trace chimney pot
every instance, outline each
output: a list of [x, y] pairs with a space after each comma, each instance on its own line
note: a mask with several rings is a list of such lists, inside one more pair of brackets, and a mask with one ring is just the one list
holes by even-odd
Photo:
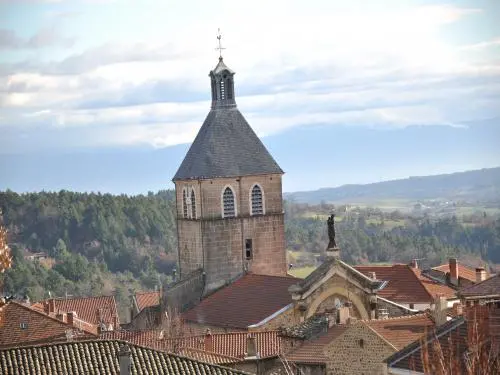
[[213, 340], [212, 335], [210, 329], [207, 329], [206, 332], [204, 340], [205, 348], [204, 350], [207, 351], [213, 352]]
[[412, 259], [411, 263], [410, 264], [411, 267], [415, 269], [418, 269], [418, 263], [417, 259]]
[[75, 320], [77, 317], [77, 315], [75, 311], [71, 311], [67, 313], [67, 322], [69, 325], [74, 326], [75, 322]]
[[486, 272], [484, 268], [480, 267], [476, 268], [476, 282], [480, 282], [486, 280]]
[[375, 280], [376, 280], [376, 272], [370, 272], [370, 277]]
[[52, 297], [52, 299], [49, 299], [47, 303], [47, 309], [48, 309], [47, 313], [54, 313], [55, 311], [55, 301]]
[[459, 276], [458, 267], [458, 263], [456, 258], [451, 258], [449, 259], [450, 279], [450, 283], [456, 286], [458, 286], [458, 280]]

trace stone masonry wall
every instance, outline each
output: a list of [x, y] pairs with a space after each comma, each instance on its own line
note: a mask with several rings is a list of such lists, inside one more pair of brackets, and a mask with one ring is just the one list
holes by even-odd
[[[246, 271], [261, 274], [285, 276], [287, 267], [285, 246], [281, 175], [261, 175], [257, 176], [246, 176], [239, 178], [225, 178], [195, 181], [176, 181], [176, 189], [180, 276], [184, 277], [201, 266], [205, 270], [207, 279], [207, 292], [227, 284]], [[231, 187], [235, 195], [236, 211], [236, 218], [222, 218], [222, 193], [227, 186]], [[264, 215], [251, 216], [251, 190], [255, 183], [259, 185], [263, 192]], [[183, 189], [195, 192], [196, 217], [184, 218], [183, 203]], [[252, 239], [252, 258], [247, 260], [245, 256], [245, 239]]]
[[340, 336], [325, 347], [324, 352], [328, 359], [326, 369], [326, 375], [374, 375], [383, 374], [383, 360], [394, 353], [396, 350], [386, 342], [365, 324], [362, 322], [357, 322], [351, 326]]

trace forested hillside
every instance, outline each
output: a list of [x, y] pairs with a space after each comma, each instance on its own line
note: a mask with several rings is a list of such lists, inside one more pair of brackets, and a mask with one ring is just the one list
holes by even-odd
[[[114, 196], [107, 194], [86, 194], [63, 191], [56, 193], [33, 193], [21, 195], [9, 191], [0, 193], [0, 205], [3, 223], [9, 231], [9, 242], [14, 256], [14, 267], [4, 275], [4, 288], [7, 293], [27, 293], [33, 300], [47, 297], [50, 291], [52, 296], [98, 294], [116, 292], [121, 303], [126, 305], [132, 289], [152, 289], [168, 278], [175, 264], [176, 246], [173, 191], [162, 191], [156, 194], [151, 193], [146, 196]], [[45, 252], [49, 258], [39, 262], [24, 258], [36, 252]]]
[[[116, 293], [124, 317], [130, 294], [136, 290], [151, 289], [170, 280], [176, 257], [175, 201], [172, 190], [136, 196], [76, 193], [71, 192], [18, 194], [8, 191], [0, 193], [1, 220], [9, 232], [9, 242], [14, 258], [13, 267], [1, 276], [4, 282], [4, 293], [26, 294], [35, 300], [51, 296], [105, 294]], [[297, 266], [316, 266], [321, 260], [327, 243], [326, 218], [334, 207], [337, 213], [337, 236], [344, 260], [353, 263], [376, 262], [406, 262], [418, 257], [423, 266], [433, 266], [453, 255], [477, 263], [500, 263], [500, 217], [480, 211], [471, 214], [437, 219], [424, 215], [417, 217], [399, 212], [385, 212], [375, 208], [364, 208], [327, 205], [313, 205], [285, 202], [286, 241], [291, 263]], [[30, 256], [41, 252], [46, 253], [47, 259], [29, 260]]]
[[468, 215], [434, 218], [426, 216], [417, 217], [397, 211], [387, 212], [371, 207], [365, 208], [330, 205], [326, 204], [311, 206], [311, 205], [286, 202], [286, 211], [285, 222], [287, 245], [299, 266], [312, 265], [317, 262], [312, 254], [319, 253], [327, 247], [326, 218], [333, 209], [337, 212], [336, 224], [338, 243], [342, 251], [342, 258], [351, 263], [382, 263], [401, 262], [406, 263], [413, 259], [419, 258], [423, 267], [431, 267], [446, 261], [451, 256], [455, 256], [474, 264], [488, 263], [492, 265], [500, 263], [500, 214], [490, 215], [480, 211]]

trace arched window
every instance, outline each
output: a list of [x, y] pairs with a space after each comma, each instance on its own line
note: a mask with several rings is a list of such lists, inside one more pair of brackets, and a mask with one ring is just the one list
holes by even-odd
[[196, 199], [194, 190], [195, 189], [191, 190], [191, 217], [192, 219], [196, 219]]
[[223, 217], [235, 217], [236, 215], [236, 211], [234, 194], [231, 188], [230, 187], [226, 187], [223, 193], [223, 198], [222, 196], [223, 204]]
[[264, 214], [263, 195], [262, 190], [259, 185], [254, 185], [251, 191], [251, 214], [254, 215], [260, 215]]
[[184, 218], [188, 218], [188, 212], [187, 195], [187, 190], [185, 189], [183, 189], [183, 214]]

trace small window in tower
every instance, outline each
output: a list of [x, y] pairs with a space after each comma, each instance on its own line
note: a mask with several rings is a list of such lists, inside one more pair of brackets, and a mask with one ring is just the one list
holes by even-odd
[[261, 215], [264, 213], [263, 206], [263, 197], [262, 190], [259, 185], [254, 185], [251, 192], [251, 209], [252, 215]]
[[191, 190], [191, 215], [192, 219], [196, 219], [196, 199], [194, 190]]
[[230, 187], [226, 187], [223, 194], [223, 217], [235, 217], [235, 203], [234, 194], [231, 188]]
[[225, 99], [225, 84], [223, 80], [221, 80], [220, 83], [220, 99], [223, 100]]
[[185, 188], [183, 191], [183, 214], [184, 218], [188, 218], [188, 211], [187, 196], [187, 192]]
[[248, 260], [252, 259], [253, 253], [253, 248], [252, 239], [246, 239], [245, 242], [245, 258]]

